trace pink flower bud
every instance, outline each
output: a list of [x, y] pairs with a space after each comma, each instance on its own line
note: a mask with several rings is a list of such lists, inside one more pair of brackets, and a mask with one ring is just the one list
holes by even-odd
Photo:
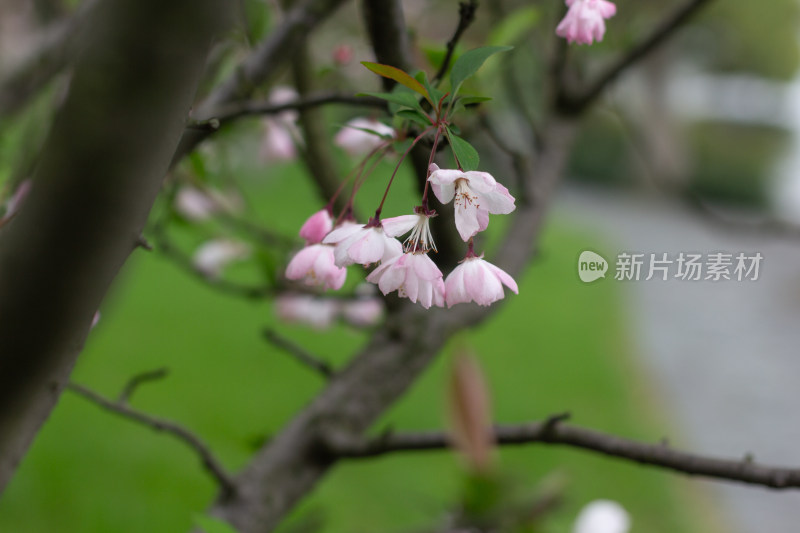
[[475, 471], [484, 472], [491, 466], [491, 454], [494, 440], [491, 428], [491, 409], [488, 388], [479, 365], [474, 358], [460, 353], [455, 359], [452, 369], [449, 391], [449, 415], [453, 441]]
[[301, 238], [305, 239], [307, 244], [315, 244], [320, 243], [323, 239], [333, 228], [333, 221], [330, 213], [326, 207], [310, 216], [306, 221], [301, 228], [299, 234]]

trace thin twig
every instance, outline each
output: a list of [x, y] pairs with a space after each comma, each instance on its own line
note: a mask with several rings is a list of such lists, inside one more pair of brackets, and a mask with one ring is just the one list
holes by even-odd
[[[589, 429], [562, 423], [560, 417], [552, 417], [546, 421], [520, 425], [494, 427], [496, 444], [505, 446], [538, 443], [569, 446], [599, 453], [647, 465], [668, 469], [687, 474], [763, 486], [778, 489], [791, 489], [800, 488], [800, 469], [768, 466], [753, 462], [751, 457], [740, 460], [729, 460], [703, 456], [672, 449], [662, 443], [654, 444], [644, 443]], [[382, 436], [372, 440], [365, 440], [359, 443], [338, 444], [329, 451], [339, 457], [356, 458], [374, 457], [396, 452], [434, 450], [450, 447], [450, 436], [443, 432], [422, 432]]]
[[439, 69], [432, 79], [432, 83], [435, 85], [439, 83], [447, 72], [453, 57], [455, 49], [463, 34], [475, 20], [475, 16], [478, 6], [478, 0], [470, 0], [459, 3], [459, 21], [456, 29], [446, 46], [446, 54]]
[[568, 114], [577, 114], [584, 110], [602, 94], [603, 90], [622, 73], [664, 42], [686, 23], [703, 7], [711, 0], [689, 0], [666, 18], [644, 39], [608, 68], [591, 84], [574, 94], [564, 91], [559, 95], [558, 105], [561, 111]]
[[271, 329], [268, 328], [263, 331], [263, 335], [266, 340], [303, 364], [326, 378], [331, 378], [334, 374], [334, 370], [327, 362], [322, 360]]
[[152, 416], [134, 409], [122, 402], [115, 402], [82, 385], [70, 381], [66, 388], [108, 411], [115, 413], [144, 425], [156, 431], [168, 433], [192, 449], [199, 457], [205, 469], [218, 483], [223, 491], [229, 494], [235, 492], [237, 484], [213, 454], [208, 446], [197, 436], [179, 424]]
[[213, 130], [218, 129], [221, 125], [243, 116], [264, 115], [272, 115], [292, 110], [301, 111], [331, 104], [342, 104], [361, 107], [372, 107], [384, 109], [388, 106], [385, 101], [377, 98], [332, 92], [318, 92], [281, 104], [275, 104], [265, 100], [253, 100], [235, 103], [222, 107], [219, 112], [213, 119], [192, 123], [192, 128], [209, 128]]
[[137, 390], [139, 386], [145, 383], [162, 379], [168, 375], [169, 371], [166, 367], [163, 367], [158, 369], [141, 373], [133, 376], [125, 385], [117, 400], [117, 404], [125, 404], [129, 402], [134, 392]]

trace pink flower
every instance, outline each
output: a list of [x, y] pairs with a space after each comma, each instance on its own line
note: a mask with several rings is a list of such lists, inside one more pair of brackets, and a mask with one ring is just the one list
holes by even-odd
[[185, 218], [192, 221], [202, 221], [207, 219], [219, 209], [214, 200], [203, 192], [194, 187], [186, 186], [180, 189], [176, 195], [175, 200], [175, 210]]
[[432, 260], [425, 253], [405, 253], [383, 262], [380, 266], [367, 276], [367, 281], [377, 284], [381, 292], [385, 295], [396, 290], [399, 297], [407, 297], [414, 303], [418, 302], [427, 309], [434, 305], [444, 307], [445, 285], [442, 279], [442, 274]]
[[368, 265], [389, 259], [398, 256], [403, 253], [402, 244], [397, 240], [386, 235], [381, 225], [376, 226], [368, 224], [363, 226], [353, 223], [346, 223], [331, 231], [323, 240], [323, 244], [336, 244], [335, 252], [336, 265], [343, 267], [352, 264]]
[[459, 303], [467, 303], [473, 301], [482, 306], [487, 306], [496, 301], [504, 298], [503, 284], [518, 294], [518, 287], [515, 281], [506, 272], [477, 256], [468, 255], [448, 276], [445, 282], [446, 292], [446, 300], [448, 308]]
[[334, 250], [332, 246], [321, 244], [312, 244], [299, 251], [292, 259], [286, 268], [286, 277], [291, 280], [303, 280], [305, 284], [312, 286], [321, 286], [336, 290], [340, 289], [344, 283], [346, 276], [346, 269], [338, 267], [334, 262]]
[[488, 173], [475, 171], [445, 170], [432, 165], [433, 171], [429, 178], [433, 192], [441, 203], [445, 204], [454, 199], [455, 209], [455, 222], [458, 231], [463, 240], [467, 241], [477, 233], [486, 229], [489, 221], [489, 214], [507, 214], [515, 210], [515, 200], [504, 186], [500, 184]]
[[[295, 123], [299, 117], [296, 110], [286, 110], [264, 120], [265, 130], [259, 154], [262, 160], [267, 161], [277, 160], [286, 161], [294, 159], [297, 155], [296, 142], [302, 138]], [[299, 96], [293, 88], [279, 86], [272, 90], [268, 98], [269, 104], [280, 105], [295, 101]]]
[[344, 303], [341, 308], [343, 318], [349, 323], [358, 327], [366, 327], [376, 325], [380, 320], [383, 315], [384, 307], [383, 302], [374, 296], [369, 298], [360, 298]]
[[315, 213], [310, 217], [306, 221], [301, 228], [299, 234], [301, 238], [305, 239], [307, 244], [315, 244], [320, 243], [325, 236], [333, 229], [333, 221], [329, 210], [326, 208]]
[[285, 125], [272, 119], [265, 119], [264, 124], [265, 129], [259, 154], [260, 158], [264, 161], [288, 161], [296, 158], [297, 150], [295, 144], [295, 140], [292, 134], [294, 130], [294, 125]]
[[374, 119], [368, 118], [355, 118], [347, 123], [345, 127], [338, 132], [334, 139], [334, 143], [343, 149], [352, 156], [364, 155], [369, 153], [380, 146], [384, 141], [383, 137], [394, 137], [395, 133], [394, 129]]
[[222, 240], [212, 240], [202, 245], [195, 253], [193, 257], [193, 263], [196, 269], [205, 275], [210, 278], [216, 278], [229, 263], [246, 258], [250, 252], [250, 248], [246, 244], [236, 241], [220, 239]]
[[412, 232], [404, 242], [405, 251], [416, 252], [423, 252], [427, 253], [430, 249], [437, 251], [430, 229], [429, 224], [431, 216], [419, 213], [412, 215], [405, 215], [382, 220], [382, 225], [386, 234], [391, 237], [397, 237], [409, 232]]
[[278, 297], [275, 301], [275, 308], [277, 316], [287, 322], [294, 322], [307, 324], [317, 329], [325, 329], [331, 326], [337, 314], [337, 304], [331, 300], [313, 297], [309, 295], [286, 294]]
[[630, 529], [631, 521], [630, 516], [626, 510], [617, 502], [609, 500], [596, 500], [586, 505], [580, 512], [573, 527], [573, 533], [627, 533]]
[[557, 35], [565, 38], [571, 43], [592, 44], [593, 40], [602, 41], [606, 29], [604, 20], [615, 15], [616, 11], [616, 5], [606, 0], [566, 0], [569, 9], [565, 17], [559, 24], [556, 30]]

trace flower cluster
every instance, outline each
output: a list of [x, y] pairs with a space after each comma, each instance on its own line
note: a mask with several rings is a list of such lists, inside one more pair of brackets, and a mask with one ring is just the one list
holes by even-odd
[[[511, 276], [474, 253], [472, 237], [487, 228], [490, 214], [507, 214], [514, 210], [514, 197], [488, 173], [440, 169], [435, 165], [430, 166], [428, 182], [441, 203], [455, 202], [455, 225], [463, 240], [469, 242], [469, 249], [463, 261], [445, 278], [428, 253], [436, 250], [430, 227], [430, 219], [437, 214], [423, 206], [416, 207], [415, 213], [381, 220], [378, 213], [365, 224], [345, 219], [334, 227], [330, 207], [313, 214], [301, 228], [300, 233], [307, 245], [292, 258], [286, 270], [287, 279], [327, 289], [339, 289], [344, 284], [347, 266], [355, 264], [374, 268], [366, 277], [367, 281], [376, 284], [384, 295], [394, 292], [426, 308], [450, 306], [460, 303], [475, 302], [485, 307], [504, 297], [503, 284], [517, 294], [519, 288]], [[397, 238], [407, 234], [403, 243]]]

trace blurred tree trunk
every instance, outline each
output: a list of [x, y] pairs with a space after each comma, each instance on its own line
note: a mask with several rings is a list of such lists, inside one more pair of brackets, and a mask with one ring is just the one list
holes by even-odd
[[33, 189], [19, 215], [0, 230], [0, 492], [4, 489], [33, 439], [57, 401], [86, 338], [93, 317], [109, 285], [138, 242], [139, 236], [183, 131], [212, 39], [225, 22], [222, 0], [117, 0], [105, 3], [94, 15], [86, 48], [76, 62], [68, 97], [57, 115], [35, 171]]

